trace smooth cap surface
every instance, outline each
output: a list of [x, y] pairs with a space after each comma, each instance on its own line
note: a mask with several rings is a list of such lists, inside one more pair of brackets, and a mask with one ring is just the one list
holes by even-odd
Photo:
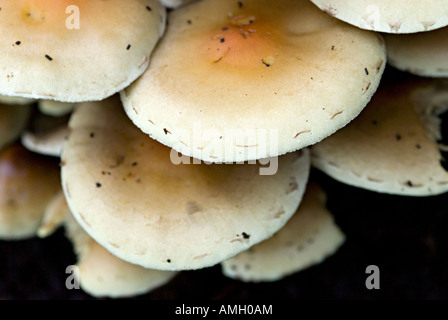
[[2, 36], [0, 47], [0, 94], [30, 98], [56, 100], [69, 102], [99, 100], [103, 99], [123, 89], [143, 73], [149, 62], [150, 55], [165, 27], [165, 8], [156, 0], [111, 0], [107, 1], [71, 0], [13, 0], [1, 0], [0, 5], [0, 32]]
[[287, 276], [322, 262], [336, 251], [345, 242], [345, 236], [335, 223], [331, 214], [326, 207], [326, 195], [317, 183], [308, 183], [304, 198], [297, 211], [284, 227], [270, 238], [228, 260], [221, 263], [224, 275], [231, 278], [247, 282], [277, 281]]
[[384, 83], [369, 105], [358, 118], [345, 128], [312, 148], [312, 164], [335, 179], [351, 185], [379, 192], [412, 196], [426, 196], [440, 194], [448, 191], [448, 173], [442, 165], [443, 159], [441, 152], [447, 148], [441, 144], [441, 121], [439, 116], [448, 109], [448, 83], [444, 81], [437, 82], [417, 77], [411, 77], [407, 80], [398, 82], [390, 81]]
[[336, 18], [363, 29], [372, 30], [377, 32], [392, 33], [412, 33], [429, 31], [443, 27], [448, 25], [448, 0], [432, 0], [428, 1], [414, 0], [310, 0], [322, 10], [328, 14]]
[[188, 156], [216, 163], [244, 161], [280, 155], [314, 144], [344, 126], [359, 114], [375, 92], [383, 71], [386, 59], [384, 43], [380, 35], [353, 27], [327, 16], [307, 0], [253, 1], [205, 0], [171, 11], [167, 32], [153, 54], [150, 67], [136, 82], [120, 93], [127, 114], [140, 129], [162, 143]]
[[34, 154], [23, 147], [17, 143], [0, 152], [0, 239], [7, 240], [20, 240], [35, 237], [46, 208], [49, 203], [61, 188], [60, 175], [60, 169], [57, 161], [53, 159]]
[[441, 78], [448, 78], [448, 26], [434, 31], [405, 35], [385, 35], [386, 44], [387, 46], [388, 63], [397, 69], [421, 76]]
[[261, 164], [208, 165], [204, 164], [175, 164], [177, 154], [140, 131], [125, 115], [118, 98], [96, 103], [86, 103], [77, 108], [70, 122], [71, 133], [64, 147], [62, 155], [62, 174], [63, 186], [67, 201], [76, 219], [95, 240], [115, 255], [129, 262], [148, 268], [168, 270], [198, 269], [214, 265], [269, 237], [283, 226], [296, 210], [301, 200], [309, 174], [309, 150], [289, 154], [278, 159], [278, 169], [275, 175], [260, 175]]

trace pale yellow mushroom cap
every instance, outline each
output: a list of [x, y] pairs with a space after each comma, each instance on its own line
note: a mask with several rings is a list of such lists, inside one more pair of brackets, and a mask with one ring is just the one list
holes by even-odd
[[7, 240], [20, 240], [36, 236], [46, 208], [49, 203], [61, 188], [60, 177], [60, 169], [57, 161], [53, 159], [35, 154], [27, 150], [17, 143], [0, 152], [0, 239]]
[[327, 16], [307, 0], [279, 0], [275, 2], [264, 0], [235, 1], [231, 0], [203, 0], [171, 11], [167, 32], [152, 55], [150, 67], [138, 80], [120, 93], [127, 114], [140, 129], [158, 141], [186, 155], [214, 163], [243, 161], [280, 155], [312, 145], [344, 126], [359, 114], [376, 90], [386, 63], [385, 47], [381, 35], [354, 27]]
[[28, 150], [44, 155], [56, 157], [60, 157], [61, 155], [64, 144], [69, 134], [69, 129], [65, 126], [61, 126], [63, 127], [56, 128], [48, 132], [42, 133], [35, 133], [30, 131], [26, 131], [22, 133], [21, 138], [22, 143]]
[[68, 237], [71, 241], [77, 254], [78, 263], [76, 264], [79, 269], [79, 282], [81, 289], [93, 297], [102, 298], [121, 298], [132, 297], [147, 293], [165, 284], [178, 274], [177, 272], [148, 269], [123, 261], [112, 254], [92, 239], [82, 228], [71, 215], [66, 216], [65, 227]]
[[0, 47], [0, 94], [30, 98], [56, 100], [70, 102], [100, 100], [112, 95], [126, 87], [139, 76], [147, 68], [152, 51], [164, 31], [165, 25], [165, 8], [156, 0], [111, 0], [107, 1], [71, 0], [13, 0], [1, 0], [0, 5], [0, 32], [2, 36]]
[[309, 173], [309, 153], [307, 149], [277, 158], [278, 169], [274, 175], [260, 175], [261, 164], [208, 165], [204, 164], [175, 164], [172, 151], [146, 135], [133, 125], [124, 113], [119, 99], [115, 97], [106, 101], [81, 104], [73, 114], [69, 125], [71, 133], [63, 149], [62, 158], [62, 180], [64, 192], [73, 215], [86, 231], [99, 243], [119, 258], [147, 268], [167, 270], [198, 269], [214, 265], [234, 255], [267, 238], [284, 226], [300, 204]]
[[414, 33], [427, 31], [437, 29], [448, 25], [448, 0], [432, 0], [428, 1], [416, 0], [310, 0], [315, 4], [323, 11], [332, 16], [360, 28], [378, 32], [391, 33]]
[[232, 258], [221, 263], [224, 275], [236, 279], [247, 282], [277, 281], [285, 277], [322, 262], [329, 256], [335, 253], [345, 241], [345, 236], [335, 223], [333, 217], [326, 207], [326, 194], [316, 182], [310, 182], [308, 186], [302, 202], [294, 215], [283, 228], [270, 238], [256, 245]]
[[429, 77], [442, 78], [448, 78], [448, 26], [434, 31], [418, 33], [406, 35], [385, 35], [388, 59], [389, 64], [400, 70], [412, 73], [416, 75]]
[[160, 1], [165, 7], [170, 8], [177, 8], [183, 5], [185, 5], [191, 3], [195, 1], [200, 1], [198, 0], [160, 0]]
[[0, 102], [1, 104], [16, 105], [27, 105], [32, 104], [36, 101], [34, 99], [30, 99], [19, 97], [13, 97], [2, 95], [0, 95]]
[[444, 81], [436, 81], [411, 76], [408, 80], [390, 80], [384, 83], [362, 114], [345, 128], [312, 147], [312, 164], [335, 179], [354, 186], [385, 193], [413, 196], [426, 196], [440, 194], [448, 191], [448, 173], [441, 163], [443, 159], [441, 153], [446, 147], [439, 144], [441, 137], [441, 121], [438, 117], [448, 109], [448, 83]]
[[39, 100], [38, 103], [38, 107], [40, 112], [47, 115], [52, 116], [57, 116], [55, 117], [63, 116], [72, 112], [75, 107], [76, 107], [76, 103], [69, 103], [52, 100]]
[[13, 142], [18, 138], [27, 125], [31, 115], [32, 109], [30, 106], [20, 106], [12, 105], [0, 104], [0, 149]]

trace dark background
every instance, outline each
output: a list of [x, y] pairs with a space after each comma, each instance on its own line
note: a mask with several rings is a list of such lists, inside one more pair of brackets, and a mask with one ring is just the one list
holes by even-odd
[[[167, 300], [234, 300], [273, 299], [277, 300], [354, 299], [370, 300], [375, 299], [448, 299], [448, 195], [425, 197], [405, 197], [386, 195], [355, 188], [339, 183], [319, 172], [312, 170], [311, 178], [319, 181], [328, 194], [328, 207], [334, 215], [336, 222], [346, 235], [346, 242], [337, 253], [322, 263], [273, 283], [244, 283], [224, 277], [219, 266], [201, 270], [182, 272], [166, 285], [150, 293], [132, 299]], [[0, 242], [0, 299], [27, 300], [43, 299], [72, 300], [94, 299], [80, 290], [66, 290], [65, 283], [67, 266], [76, 263], [71, 245], [60, 229], [56, 234], [46, 239], [36, 239], [14, 242]], [[373, 264], [380, 268], [380, 290], [369, 290], [365, 288], [366, 267]]]

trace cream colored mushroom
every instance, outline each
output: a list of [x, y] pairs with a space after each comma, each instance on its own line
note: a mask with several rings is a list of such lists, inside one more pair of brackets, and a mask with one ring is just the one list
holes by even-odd
[[275, 175], [260, 175], [260, 164], [209, 165], [205, 164], [174, 164], [172, 150], [152, 139], [135, 127], [123, 112], [119, 98], [115, 97], [106, 101], [81, 104], [73, 114], [69, 125], [71, 133], [63, 149], [62, 158], [62, 185], [71, 211], [83, 228], [101, 245], [118, 257], [131, 263], [154, 269], [173, 270], [199, 269], [217, 264], [267, 238], [284, 226], [297, 208], [302, 198], [309, 173], [309, 150], [289, 154], [278, 159], [278, 170]]
[[29, 121], [32, 110], [31, 106], [20, 106], [0, 104], [0, 149], [13, 142], [18, 139], [20, 135], [27, 125], [28, 121]]
[[387, 51], [389, 64], [400, 70], [412, 73], [421, 76], [444, 78], [448, 78], [448, 26], [434, 31], [405, 35], [385, 35], [385, 38], [388, 50]]
[[448, 25], [448, 0], [433, 0], [429, 1], [413, 0], [310, 0], [322, 10], [331, 16], [363, 29], [387, 33], [412, 33], [428, 31], [440, 28]]
[[177, 8], [184, 5], [191, 3], [195, 1], [200, 1], [198, 0], [160, 0], [160, 1], [165, 7], [170, 8]]
[[0, 3], [2, 18], [0, 24], [0, 32], [3, 36], [0, 48], [2, 59], [0, 66], [0, 94], [29, 98], [55, 100], [67, 102], [73, 102], [104, 99], [123, 89], [141, 75], [148, 65], [151, 53], [165, 29], [165, 8], [156, 0], [126, 0], [93, 1], [83, 0], [76, 1], [66, 0], [51, 1], [47, 0], [17, 0], [13, 1], [3, 0]]
[[20, 144], [16, 143], [0, 151], [0, 239], [5, 240], [20, 240], [30, 238], [37, 235], [37, 231], [42, 220], [45, 209], [49, 203], [61, 188], [60, 177], [60, 169], [57, 161], [53, 159], [35, 154], [28, 151]]
[[224, 275], [236, 279], [247, 282], [256, 282], [277, 281], [285, 277], [322, 262], [329, 256], [335, 253], [345, 241], [345, 236], [335, 223], [331, 214], [326, 208], [326, 194], [317, 183], [313, 182], [308, 185], [304, 198], [297, 211], [284, 227], [270, 238], [231, 258], [221, 263]]
[[47, 115], [59, 117], [71, 113], [76, 106], [76, 103], [69, 103], [51, 100], [39, 100], [38, 103], [38, 107], [40, 112]]
[[351, 185], [379, 192], [412, 196], [426, 196], [440, 194], [448, 191], [448, 173], [440, 163], [444, 161], [440, 151], [447, 147], [438, 144], [441, 139], [441, 122], [438, 116], [448, 109], [448, 82], [438, 82], [416, 77], [411, 77], [403, 81], [390, 79], [384, 83], [362, 114], [345, 128], [312, 147], [312, 164], [335, 179]]
[[24, 146], [29, 150], [40, 154], [45, 155], [56, 157], [61, 157], [62, 149], [67, 138], [69, 134], [69, 128], [62, 126], [48, 132], [40, 133], [36, 133], [29, 131], [24, 131], [21, 137], [21, 141]]
[[177, 272], [146, 269], [142, 267], [128, 263], [116, 257], [92, 239], [82, 228], [70, 214], [66, 219], [65, 226], [68, 238], [72, 241], [74, 248], [78, 258], [77, 266], [79, 269], [79, 282], [81, 289], [93, 297], [102, 298], [121, 298], [132, 297], [147, 293], [167, 283], [178, 274]]
[[386, 55], [383, 40], [379, 34], [358, 29], [327, 16], [307, 0], [280, 0], [273, 3], [268, 0], [204, 0], [173, 10], [169, 16], [169, 28], [152, 56], [150, 67], [138, 80], [120, 93], [127, 114], [138, 127], [153, 138], [185, 155], [215, 163], [244, 161], [280, 155], [312, 145], [344, 126], [359, 114], [376, 90], [385, 67]]
[[26, 105], [33, 104], [35, 101], [36, 100], [24, 98], [18, 97], [13, 97], [2, 95], [0, 95], [0, 102], [1, 104], [14, 105]]

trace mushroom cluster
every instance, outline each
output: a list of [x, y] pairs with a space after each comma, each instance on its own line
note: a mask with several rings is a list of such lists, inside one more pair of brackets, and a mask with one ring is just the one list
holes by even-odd
[[320, 263], [341, 249], [347, 238], [326, 206], [326, 192], [318, 178], [321, 173], [341, 183], [379, 193], [419, 197], [439, 195], [448, 191], [448, 175], [443, 154], [448, 148], [443, 142], [441, 116], [448, 109], [448, 58], [447, 54], [448, 0], [409, 1], [265, 0], [158, 0], [98, 1], [0, 0], [0, 30], [4, 38], [0, 47], [0, 138], [0, 240], [9, 241], [51, 237], [61, 227], [76, 254], [80, 288], [93, 297], [123, 298], [145, 294], [168, 283], [180, 273], [220, 266], [223, 276], [243, 282], [273, 282]]

